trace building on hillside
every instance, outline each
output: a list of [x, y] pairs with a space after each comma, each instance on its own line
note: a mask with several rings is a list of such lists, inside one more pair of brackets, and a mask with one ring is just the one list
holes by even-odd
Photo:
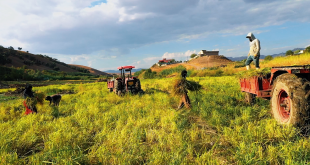
[[159, 63], [167, 63], [171, 62], [172, 59], [169, 59], [163, 58], [163, 60], [159, 60]]
[[172, 60], [173, 59], [169, 59], [163, 58], [163, 59], [158, 61], [158, 63], [155, 63], [159, 66], [165, 66], [170, 64]]
[[203, 56], [208, 56], [215, 55], [219, 55], [219, 51], [210, 51], [202, 50], [196, 55], [200, 57]]

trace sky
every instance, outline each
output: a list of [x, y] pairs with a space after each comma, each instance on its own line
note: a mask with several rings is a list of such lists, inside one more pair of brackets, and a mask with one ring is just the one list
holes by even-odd
[[261, 55], [268, 55], [280, 53], [295, 48], [304, 48], [310, 45], [310, 12], [307, 8], [310, 4], [310, 0], [98, 0], [27, 0], [0, 0], [0, 45], [7, 47], [12, 46], [16, 49], [20, 46], [25, 51], [35, 54], [41, 54], [50, 56], [68, 64], [75, 64], [88, 66], [102, 71], [109, 70], [116, 70], [118, 66], [132, 65], [138, 68], [149, 68], [160, 59], [165, 58], [185, 61], [192, 53], [197, 53], [201, 50], [218, 50], [220, 55], [231, 57], [247, 56], [249, 49], [249, 40], [245, 37], [250, 31], [261, 41]]

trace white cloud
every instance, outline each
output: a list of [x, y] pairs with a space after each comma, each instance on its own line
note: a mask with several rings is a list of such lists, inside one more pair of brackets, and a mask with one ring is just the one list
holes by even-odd
[[[272, 25], [278, 25], [288, 21], [300, 21], [309, 22], [310, 10], [301, 10], [296, 13], [296, 8], [301, 8], [310, 5], [309, 1], [250, 1], [237, 1], [185, 0], [173, 0], [169, 1], [163, 0], [154, 1], [136, 0], [112, 0], [90, 7], [90, 5], [94, 0], [79, 1], [67, 0], [51, 0], [41, 1], [31, 0], [27, 1], [15, 0], [13, 1], [0, 1], [0, 18], [2, 26], [0, 26], [0, 40], [3, 41], [11, 39], [15, 39], [26, 45], [29, 50], [39, 52], [43, 52], [69, 54], [89, 54], [95, 51], [114, 49], [121, 49], [126, 50], [124, 54], [128, 53], [130, 49], [165, 41], [174, 41], [188, 39], [207, 38], [210, 34], [219, 33], [226, 35], [243, 35], [249, 31], [252, 31], [259, 34], [266, 31], [259, 31], [255, 29]], [[11, 45], [14, 47], [20, 46], [18, 45]], [[220, 8], [213, 6], [222, 6]]]
[[92, 62], [94, 61], [88, 61], [87, 64], [88, 62], [88, 67], [92, 67]]
[[[189, 57], [191, 54], [196, 53], [197, 55], [197, 51], [196, 50], [190, 51], [192, 50], [189, 50], [185, 52], [167, 53], [169, 52], [163, 53], [165, 54], [161, 57], [164, 58], [168, 58], [166, 59], [170, 58], [174, 58]], [[177, 58], [176, 60], [178, 60]]]
[[230, 51], [236, 50], [234, 49], [227, 49], [228, 53]]
[[[86, 60], [78, 57], [86, 54], [91, 58], [96, 58], [101, 60], [105, 60], [121, 56], [125, 58], [129, 54], [131, 50], [148, 45], [165, 42], [190, 40], [207, 38], [214, 34], [219, 34], [224, 36], [245, 35], [250, 31], [256, 34], [267, 32], [269, 30], [256, 30], [265, 27], [282, 24], [289, 21], [298, 22], [310, 22], [310, 10], [298, 10], [310, 5], [310, 1], [272, 0], [262, 0], [258, 1], [252, 0], [227, 1], [219, 0], [159, 0], [155, 1], [137, 0], [109, 0], [105, 3], [100, 3], [94, 6], [90, 6], [95, 0], [85, 0], [81, 1], [67, 0], [43, 0], [45, 1], [31, 0], [26, 1], [18, 0], [13, 0], [9, 1], [0, 1], [0, 18], [1, 22], [0, 31], [0, 44], [4, 46], [22, 47], [30, 52], [48, 52], [45, 54], [63, 54], [62, 58], [67, 55], [72, 55], [65, 58], [68, 62], [75, 62], [82, 61], [87, 64]], [[156, 59], [147, 58], [142, 60], [153, 62], [163, 57], [170, 58], [181, 58], [197, 52], [188, 51], [190, 52], [172, 53], [166, 52], [163, 56]]]
[[157, 60], [161, 60], [161, 57], [149, 57], [142, 59], [146, 62], [154, 61]]
[[77, 61], [85, 61], [89, 59], [89, 57], [85, 55], [76, 55], [78, 56], [73, 56], [69, 58], [71, 59], [70, 63], [73, 64]]

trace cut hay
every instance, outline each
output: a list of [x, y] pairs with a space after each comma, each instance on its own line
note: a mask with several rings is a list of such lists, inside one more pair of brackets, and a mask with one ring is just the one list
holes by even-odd
[[265, 77], [269, 74], [271, 74], [271, 69], [270, 67], [266, 67], [268, 68], [258, 69], [259, 70], [253, 69], [239, 72], [236, 76], [240, 79], [245, 78], [258, 77]]
[[190, 91], [196, 91], [200, 90], [202, 86], [198, 83], [194, 81], [189, 81], [184, 78], [179, 78], [175, 79], [175, 80], [173, 84], [172, 93], [175, 96], [181, 96], [187, 93], [188, 89]]
[[38, 102], [41, 106], [42, 104], [43, 106], [44, 100], [46, 96], [43, 92], [38, 92], [33, 95], [37, 98], [37, 104]]
[[38, 102], [36, 98], [32, 98], [28, 97], [26, 99], [26, 104], [27, 106], [32, 108], [36, 106]]

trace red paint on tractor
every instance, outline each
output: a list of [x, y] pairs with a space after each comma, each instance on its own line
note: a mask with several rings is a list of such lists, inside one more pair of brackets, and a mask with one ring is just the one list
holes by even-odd
[[131, 69], [136, 67], [134, 66], [122, 66], [120, 67], [116, 68], [118, 69]]

